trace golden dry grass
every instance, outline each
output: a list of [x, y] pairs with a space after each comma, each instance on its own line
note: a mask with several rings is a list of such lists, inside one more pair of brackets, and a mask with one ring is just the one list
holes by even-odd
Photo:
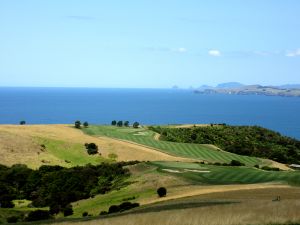
[[274, 223], [296, 222], [300, 221], [300, 216], [299, 212], [300, 208], [300, 203], [299, 199], [294, 200], [290, 199], [283, 200], [279, 202], [274, 202], [270, 200], [262, 200], [256, 199], [254, 200], [247, 200], [240, 203], [210, 206], [186, 209], [167, 210], [165, 211], [136, 214], [132, 214], [115, 217], [75, 223], [70, 222], [58, 223], [55, 224], [68, 225], [72, 224], [81, 225], [107, 225], [111, 224], [118, 225], [195, 225], [237, 225], [254, 224], [258, 225]]
[[16, 125], [0, 125], [0, 152], [1, 164], [10, 165], [18, 163], [22, 163], [31, 166], [35, 165], [34, 167], [42, 165], [41, 160], [46, 159], [56, 164], [60, 164], [58, 159], [46, 152], [41, 152], [40, 146], [36, 143], [35, 138], [38, 137], [69, 142], [70, 143], [78, 143], [83, 144], [87, 142], [95, 142], [99, 147], [103, 157], [108, 157], [109, 154], [113, 153], [117, 155], [117, 161], [128, 161], [132, 160], [147, 161], [158, 161], [156, 160], [165, 161], [189, 161], [191, 160], [179, 157], [175, 157], [152, 149], [147, 147], [105, 137], [93, 137], [85, 134], [81, 131], [72, 127], [72, 125], [28, 125], [24, 126]]

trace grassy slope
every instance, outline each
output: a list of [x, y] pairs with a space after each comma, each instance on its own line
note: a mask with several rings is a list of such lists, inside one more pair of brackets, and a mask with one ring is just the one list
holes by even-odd
[[[194, 193], [194, 191], [212, 185], [245, 184], [253, 184], [270, 182], [281, 183], [286, 183], [294, 185], [300, 185], [300, 172], [285, 171], [279, 172], [272, 172], [260, 170], [255, 168], [243, 167], [227, 167], [221, 166], [203, 165], [198, 163], [176, 162], [147, 162], [135, 166], [135, 171], [129, 181], [133, 183], [126, 188], [103, 195], [98, 195], [94, 198], [80, 201], [73, 204], [74, 210], [74, 215], [71, 217], [79, 217], [86, 211], [96, 216], [101, 210], [108, 210], [109, 206], [115, 204], [119, 204], [125, 199], [135, 196], [135, 199], [130, 201], [143, 203], [159, 201], [156, 194], [156, 189], [160, 186], [165, 186], [170, 194], [175, 197], [179, 194], [183, 194]], [[210, 171], [210, 173], [201, 173], [185, 170], [199, 170]], [[174, 173], [163, 170], [168, 169], [179, 171], [183, 173]]]
[[29, 208], [28, 205], [29, 203], [30, 205], [31, 201], [25, 200], [14, 200], [15, 207], [13, 208], [0, 208], [0, 224], [6, 222], [6, 218], [9, 217], [14, 216], [18, 216], [18, 217], [22, 216], [22, 215], [34, 210], [40, 209], [44, 210], [48, 210], [48, 207], [42, 208]]
[[242, 156], [222, 151], [217, 149], [212, 146], [208, 145], [193, 144], [169, 142], [156, 140], [154, 138], [155, 133], [151, 131], [144, 128], [135, 129], [131, 128], [121, 128], [110, 126], [91, 126], [88, 128], [82, 130], [86, 133], [90, 135], [94, 135], [105, 136], [124, 140], [133, 142], [157, 149], [159, 150], [173, 155], [190, 158], [215, 162], [229, 162], [234, 159], [249, 165], [259, 164], [262, 163], [260, 159], [252, 157]]
[[48, 139], [44, 138], [37, 138], [38, 143], [42, 144], [46, 146], [46, 151], [60, 160], [60, 165], [67, 167], [69, 167], [81, 165], [91, 164], [95, 165], [108, 160], [107, 160], [103, 158], [99, 155], [88, 155], [84, 146], [84, 145], [78, 143], [74, 143], [57, 140]]
[[[271, 182], [280, 182], [287, 183], [293, 185], [300, 185], [300, 172], [296, 171], [278, 171], [274, 172], [270, 171], [264, 171], [259, 169], [246, 167], [232, 167], [220, 166], [204, 165], [197, 163], [168, 162], [151, 162], [151, 164], [157, 166], [161, 172], [171, 174], [182, 177], [189, 180], [191, 182], [197, 184], [249, 184]], [[203, 173], [197, 172], [187, 171], [184, 169], [204, 171], [209, 171], [209, 173]], [[169, 172], [163, 169], [169, 169], [181, 172], [179, 173], [175, 173]]]
[[[67, 225], [72, 224], [76, 221], [78, 225], [88, 224], [92, 225], [100, 224], [104, 225], [113, 224], [117, 225], [128, 224], [137, 224], [141, 225], [156, 224], [164, 225], [168, 224], [183, 225], [181, 224], [200, 225], [212, 225], [221, 224], [225, 225], [248, 224], [254, 224], [258, 225], [267, 224], [285, 224], [287, 221], [300, 222], [299, 188], [292, 188], [288, 189], [284, 188], [280, 189], [269, 188], [271, 189], [249, 190], [226, 192], [225, 194], [219, 193], [215, 193], [202, 196], [195, 196], [181, 199], [177, 199], [153, 204], [143, 207], [135, 209], [130, 212], [126, 212], [119, 215], [101, 217], [94, 220], [88, 221], [77, 220], [61, 223], [54, 223], [56, 224]], [[283, 201], [277, 202], [271, 200], [277, 195], [282, 196]], [[224, 204], [230, 202], [237, 202], [233, 204]]]

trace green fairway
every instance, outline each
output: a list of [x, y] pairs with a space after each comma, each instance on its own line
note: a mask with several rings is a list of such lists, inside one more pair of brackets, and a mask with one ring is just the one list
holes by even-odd
[[147, 146], [161, 151], [172, 155], [190, 158], [200, 160], [205, 160], [211, 162], [218, 162], [227, 163], [233, 160], [237, 160], [246, 164], [249, 165], [261, 164], [263, 162], [259, 159], [254, 157], [242, 156], [235, 154], [227, 152], [222, 151], [210, 145], [193, 144], [183, 143], [179, 143], [163, 141], [156, 140], [154, 137], [156, 133], [145, 128], [134, 129], [130, 127], [126, 128], [125, 127], [105, 126], [91, 126], [82, 130], [89, 135], [101, 136], [105, 136], [124, 140], [133, 142]]
[[159, 171], [163, 173], [167, 173], [178, 176], [188, 179], [191, 183], [200, 184], [250, 184], [257, 183], [274, 182], [287, 183], [293, 185], [300, 185], [300, 171], [266, 171], [254, 168], [244, 167], [215, 166], [211, 165], [205, 165], [198, 163], [167, 162], [149, 162], [149, 164], [157, 166]]

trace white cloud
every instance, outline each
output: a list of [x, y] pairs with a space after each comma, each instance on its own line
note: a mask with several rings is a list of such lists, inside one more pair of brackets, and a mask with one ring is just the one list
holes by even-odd
[[209, 50], [208, 53], [210, 56], [218, 57], [221, 56], [221, 52], [219, 50], [213, 49], [211, 50]]
[[300, 56], [300, 48], [298, 49], [297, 49], [293, 51], [287, 51], [286, 54], [287, 57], [293, 57]]

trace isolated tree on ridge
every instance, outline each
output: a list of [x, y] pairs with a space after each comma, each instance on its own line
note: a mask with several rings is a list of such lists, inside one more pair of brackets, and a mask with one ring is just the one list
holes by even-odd
[[78, 119], [76, 122], [75, 120], [75, 128], [80, 129], [81, 127], [81, 123]]

